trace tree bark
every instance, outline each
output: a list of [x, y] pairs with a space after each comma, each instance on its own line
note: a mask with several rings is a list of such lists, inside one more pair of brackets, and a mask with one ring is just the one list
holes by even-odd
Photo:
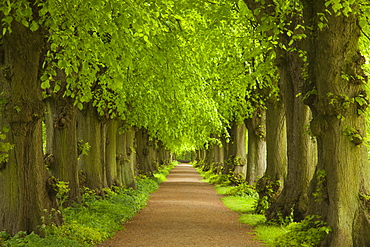
[[277, 219], [279, 214], [285, 217], [291, 214], [293, 209], [295, 220], [302, 220], [306, 213], [308, 201], [308, 191], [309, 183], [312, 178], [317, 162], [317, 152], [316, 143], [312, 140], [307, 130], [311, 117], [310, 109], [305, 105], [302, 99], [303, 96], [296, 96], [301, 94], [304, 83], [304, 79], [302, 75], [303, 67], [303, 62], [297, 51], [289, 52], [280, 49], [277, 53], [280, 61], [278, 65], [280, 76], [280, 84], [281, 92], [286, 114], [287, 142], [287, 151], [288, 165], [287, 178], [282, 192], [267, 212], [267, 216], [268, 220]]
[[283, 102], [277, 101], [273, 103], [268, 103], [268, 106], [266, 114], [266, 132], [267, 154], [267, 166], [265, 174], [266, 177], [273, 182], [279, 181], [281, 190], [284, 186], [284, 182], [286, 178], [287, 174], [287, 141], [286, 120], [286, 116], [285, 111], [283, 106]]
[[[68, 182], [69, 186], [68, 201], [65, 206], [69, 206], [74, 201], [79, 202], [81, 197], [80, 192], [78, 176], [78, 169], [77, 132], [76, 128], [77, 114], [77, 109], [73, 104], [73, 100], [71, 99], [60, 97], [55, 98], [49, 98], [46, 104], [48, 110], [47, 111], [46, 115], [50, 114], [52, 117], [45, 116], [46, 121], [45, 122], [48, 135], [48, 140], [52, 141], [46, 143], [46, 151], [47, 153], [46, 160], [52, 160], [47, 164], [53, 176], [54, 176], [60, 181]], [[53, 121], [49, 122], [51, 118]], [[50, 135], [53, 137], [49, 139]]]
[[245, 120], [245, 123], [248, 130], [248, 143], [247, 166], [247, 170], [246, 179], [250, 185], [256, 182], [258, 178], [261, 178], [264, 174], [266, 167], [266, 148], [265, 133], [266, 135], [265, 126], [265, 119], [266, 117], [265, 112], [262, 108], [258, 108], [253, 114], [251, 118]]
[[217, 170], [218, 172], [223, 171], [226, 175], [228, 172], [228, 170], [226, 166], [225, 159], [225, 151], [224, 146], [214, 145], [214, 153], [213, 151], [214, 157], [214, 162], [213, 167], [216, 168], [217, 166]]
[[205, 162], [203, 166], [203, 170], [206, 171], [210, 170], [214, 163], [215, 162], [214, 157], [215, 148], [215, 144], [209, 144], [209, 145], [205, 151], [206, 151], [205, 160]]
[[115, 186], [119, 186], [120, 184], [118, 180], [117, 158], [117, 141], [118, 123], [118, 119], [114, 119], [109, 121], [107, 129], [106, 144], [106, 161], [105, 159], [106, 167], [106, 175], [107, 185], [110, 187]]
[[136, 158], [135, 135], [135, 129], [136, 128], [132, 127], [122, 134], [118, 134], [117, 141], [117, 153], [118, 161], [117, 165], [118, 171], [118, 175], [120, 179], [121, 184], [127, 187], [136, 188], [136, 183], [135, 179], [136, 171]]
[[64, 97], [64, 94], [66, 86], [66, 79], [64, 74], [62, 71], [58, 71], [57, 78], [54, 79], [60, 83], [61, 83], [61, 89], [56, 93], [51, 92], [49, 96], [45, 101], [46, 108], [45, 115], [45, 121], [47, 137], [46, 144], [46, 155], [45, 160], [53, 176], [54, 176], [60, 181], [68, 182], [69, 187], [68, 200], [64, 206], [68, 206], [72, 205], [72, 202], [80, 202], [81, 196], [78, 175], [78, 161], [77, 138], [77, 109], [74, 105], [74, 100], [68, 97]]
[[[308, 48], [309, 67], [308, 76], [312, 88], [316, 89], [317, 93], [311, 96], [310, 106], [313, 112], [313, 119], [311, 123], [311, 131], [317, 137], [318, 145], [318, 165], [316, 174], [311, 184], [312, 194], [310, 201], [309, 213], [322, 216], [323, 220], [327, 221], [332, 230], [321, 246], [343, 247], [348, 246], [370, 246], [369, 227], [369, 217], [359, 196], [364, 187], [363, 180], [369, 181], [370, 174], [364, 174], [364, 164], [368, 165], [367, 153], [363, 143], [366, 132], [365, 116], [361, 112], [363, 105], [357, 103], [360, 98], [367, 100], [363, 85], [368, 80], [361, 67], [365, 61], [358, 48], [358, 42], [360, 35], [360, 28], [358, 24], [357, 5], [353, 3], [351, 7], [354, 11], [347, 15], [334, 13], [329, 5], [329, 10], [333, 14], [327, 14], [324, 0], [317, 1], [304, 1], [304, 17], [307, 23], [313, 27]], [[324, 13], [327, 20], [326, 26], [320, 31], [318, 13]]]
[[139, 174], [143, 174], [147, 175], [152, 176], [154, 171], [155, 171], [155, 163], [153, 163], [155, 158], [154, 149], [153, 145], [154, 145], [149, 139], [148, 131], [145, 129], [140, 129], [136, 131], [137, 153], [136, 152], [137, 165]]
[[100, 120], [97, 112], [90, 101], [83, 110], [79, 112], [78, 117], [78, 123], [77, 128], [78, 136], [78, 140], [83, 143], [87, 142], [90, 146], [90, 150], [89, 150], [87, 155], [82, 155], [78, 161], [79, 167], [85, 175], [84, 185], [91, 189], [99, 189], [107, 187], [106, 175], [105, 158], [105, 137], [106, 123]]
[[244, 123], [240, 123], [236, 124], [235, 130], [236, 154], [235, 152], [236, 163], [234, 168], [234, 172], [238, 174], [243, 174], [244, 178], [246, 175], [246, 169], [245, 171], [247, 164], [247, 145], [246, 141], [247, 136], [246, 135], [247, 131], [246, 126]]
[[[12, 24], [12, 33], [5, 34], [0, 45], [0, 87], [2, 100], [0, 125], [9, 129], [4, 142], [13, 144], [14, 148], [8, 152], [9, 156], [7, 160], [0, 165], [0, 229], [5, 230], [13, 235], [19, 231], [25, 231], [29, 233], [33, 231], [40, 233], [38, 226], [42, 224], [42, 217], [49, 219], [48, 215], [52, 213], [52, 205], [55, 200], [55, 193], [53, 189], [47, 190], [47, 174], [43, 160], [41, 116], [43, 116], [42, 94], [39, 79], [39, 71], [41, 58], [41, 49], [44, 44], [44, 33], [40, 30], [32, 32], [15, 20]], [[60, 216], [55, 215], [54, 221], [60, 224]]]

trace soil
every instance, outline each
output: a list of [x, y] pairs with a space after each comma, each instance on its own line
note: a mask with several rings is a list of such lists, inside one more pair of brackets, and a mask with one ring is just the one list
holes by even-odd
[[128, 246], [132, 247], [141, 246], [149, 247], [184, 246], [215, 247], [258, 247], [263, 245], [256, 240], [251, 227], [238, 222], [238, 214], [225, 207], [220, 199], [222, 196], [217, 194], [213, 186], [203, 181], [198, 172], [191, 166], [187, 164], [179, 164], [170, 173], [167, 177], [167, 181], [162, 183], [157, 191], [151, 194], [147, 207], [142, 210], [130, 221], [125, 224], [125, 230], [117, 232], [113, 238], [97, 246], [104, 247], [113, 247]]

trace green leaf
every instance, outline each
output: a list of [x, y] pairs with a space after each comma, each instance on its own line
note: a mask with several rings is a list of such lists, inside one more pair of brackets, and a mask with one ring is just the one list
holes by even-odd
[[44, 89], [49, 88], [50, 87], [50, 83], [49, 80], [46, 80], [41, 83], [41, 88]]
[[39, 29], [39, 26], [37, 22], [33, 21], [32, 22], [30, 28], [31, 31], [35, 31]]
[[29, 27], [29, 23], [26, 19], [22, 19], [21, 23], [22, 21], [22, 23], [25, 27]]
[[13, 20], [13, 17], [11, 16], [5, 16], [7, 17], [3, 18], [3, 22], [9, 25], [10, 25]]

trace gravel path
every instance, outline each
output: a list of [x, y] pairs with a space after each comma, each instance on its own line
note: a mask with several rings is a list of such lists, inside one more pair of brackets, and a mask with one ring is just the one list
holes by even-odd
[[201, 177], [193, 167], [187, 164], [179, 164], [170, 173], [167, 177], [168, 181], [162, 183], [157, 191], [151, 194], [151, 197], [146, 208], [141, 211], [130, 221], [125, 224], [125, 230], [116, 233], [114, 238], [99, 245], [101, 247], [112, 247], [127, 246], [134, 247], [138, 246], [153, 247], [179, 246], [214, 247], [256, 247], [263, 246], [261, 243], [255, 240], [251, 230], [248, 226], [238, 222], [238, 213], [232, 211], [225, 207], [220, 198], [222, 196], [217, 194], [213, 186], [201, 181]]

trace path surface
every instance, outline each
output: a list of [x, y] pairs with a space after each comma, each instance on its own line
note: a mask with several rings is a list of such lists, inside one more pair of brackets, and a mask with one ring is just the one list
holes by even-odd
[[127, 246], [134, 247], [138, 246], [153, 247], [164, 247], [168, 246], [175, 247], [179, 246], [210, 247], [258, 247], [263, 245], [255, 240], [248, 226], [238, 222], [238, 213], [232, 211], [225, 207], [221, 200], [221, 196], [217, 194], [213, 186], [201, 181], [201, 177], [193, 167], [187, 164], [180, 164], [173, 169], [167, 177], [167, 181], [161, 184], [159, 189], [155, 192], [151, 194], [151, 197], [146, 208], [141, 211], [130, 221], [125, 224], [125, 230], [117, 233], [114, 238], [99, 245], [101, 247], [114, 247]]

